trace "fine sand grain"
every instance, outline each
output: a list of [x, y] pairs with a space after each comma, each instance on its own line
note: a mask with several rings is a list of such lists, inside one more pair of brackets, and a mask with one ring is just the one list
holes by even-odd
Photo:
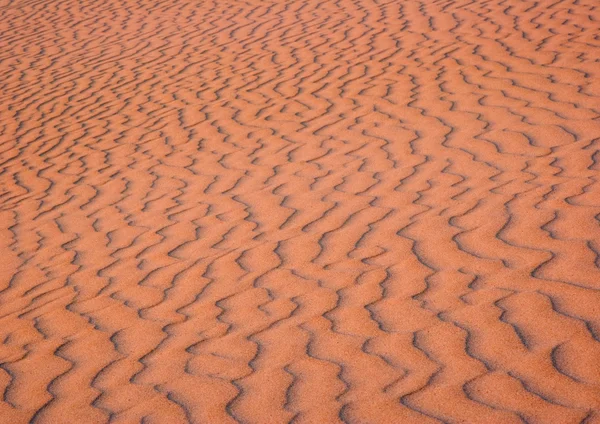
[[0, 424], [185, 423], [419, 423], [600, 423], [600, 3], [595, 0], [0, 0]]

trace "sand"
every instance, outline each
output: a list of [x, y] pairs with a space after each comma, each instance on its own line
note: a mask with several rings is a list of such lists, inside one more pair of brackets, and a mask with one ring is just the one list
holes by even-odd
[[0, 423], [7, 423], [385, 423], [600, 423], [600, 7], [595, 0], [362, 0], [250, 1], [2, 0], [0, 10]]

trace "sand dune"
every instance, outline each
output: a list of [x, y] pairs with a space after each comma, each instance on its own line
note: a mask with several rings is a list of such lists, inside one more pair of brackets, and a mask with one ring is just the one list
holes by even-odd
[[0, 423], [523, 423], [600, 423], [600, 6], [595, 0], [474, 0], [141, 1], [3, 0], [0, 4], [0, 401]]

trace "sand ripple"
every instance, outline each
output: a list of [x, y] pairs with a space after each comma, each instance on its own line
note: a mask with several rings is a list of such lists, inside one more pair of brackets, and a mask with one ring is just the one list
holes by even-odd
[[435, 423], [600, 423], [600, 9], [596, 0], [339, 0], [335, 1], [215, 0], [100, 1], [0, 0], [0, 423], [7, 423]]

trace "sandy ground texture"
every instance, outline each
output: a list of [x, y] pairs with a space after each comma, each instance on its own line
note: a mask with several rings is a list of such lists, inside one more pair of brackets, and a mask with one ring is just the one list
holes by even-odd
[[0, 0], [0, 423], [353, 423], [600, 423], [600, 4], [595, 0], [196, 0]]

